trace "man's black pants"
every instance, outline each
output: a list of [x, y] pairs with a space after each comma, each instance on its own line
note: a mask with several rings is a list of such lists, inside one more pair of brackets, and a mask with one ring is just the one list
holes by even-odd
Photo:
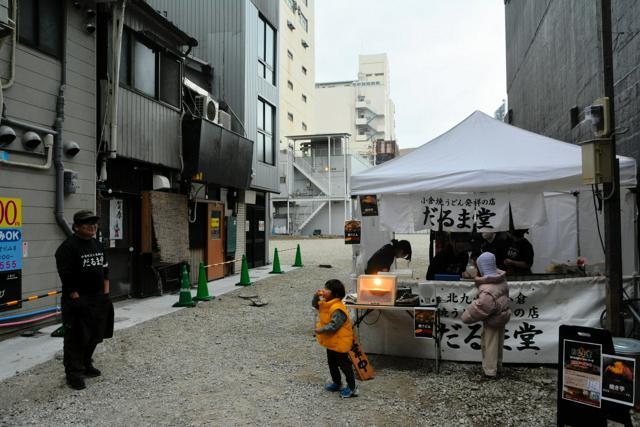
[[63, 361], [67, 377], [82, 377], [86, 368], [92, 365], [92, 357], [98, 343], [102, 341], [103, 337], [102, 329], [104, 328], [104, 306], [99, 295], [91, 295], [73, 299], [62, 297], [62, 312], [65, 331], [64, 336]]
[[327, 358], [332, 381], [338, 385], [342, 384], [340, 369], [344, 373], [348, 387], [352, 390], [354, 390], [356, 385], [355, 382], [355, 377], [352, 364], [347, 353], [341, 353], [328, 349], [327, 350]]

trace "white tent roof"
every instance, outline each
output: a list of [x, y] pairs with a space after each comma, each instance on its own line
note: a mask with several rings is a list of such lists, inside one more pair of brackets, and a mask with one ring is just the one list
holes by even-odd
[[[406, 193], [431, 191], [448, 192], [476, 192], [521, 191], [525, 192], [564, 191], [582, 188], [582, 164], [581, 147], [563, 142], [527, 131], [496, 120], [479, 111], [475, 112], [445, 133], [421, 146], [409, 154], [392, 160], [354, 175], [351, 180], [351, 191], [353, 195], [365, 194]], [[636, 161], [631, 158], [618, 156], [620, 163], [620, 181], [622, 186], [636, 186]]]

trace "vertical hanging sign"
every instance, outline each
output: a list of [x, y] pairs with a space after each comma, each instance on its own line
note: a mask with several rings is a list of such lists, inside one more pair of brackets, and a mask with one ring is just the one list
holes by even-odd
[[110, 208], [109, 235], [109, 239], [114, 240], [119, 240], [123, 239], [123, 199], [110, 199]]
[[[22, 293], [21, 285], [22, 255], [23, 251], [22, 242], [22, 210], [21, 199], [11, 198], [0, 198], [0, 304], [6, 302], [20, 300]], [[5, 309], [21, 308], [21, 303], [4, 308]]]

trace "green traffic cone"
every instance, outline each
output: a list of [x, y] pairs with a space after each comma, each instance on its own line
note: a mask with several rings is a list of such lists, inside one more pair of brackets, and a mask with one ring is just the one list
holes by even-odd
[[196, 301], [209, 301], [213, 299], [209, 294], [208, 289], [208, 285], [205, 271], [205, 267], [202, 261], [199, 265], [199, 271], [198, 282], [197, 295], [193, 299]]
[[182, 283], [179, 296], [179, 301], [172, 306], [174, 307], [193, 307], [197, 304], [192, 299], [190, 288], [189, 278], [186, 266], [183, 266], [182, 273]]
[[243, 255], [242, 258], [241, 275], [240, 282], [235, 285], [238, 286], [247, 286], [252, 285], [252, 283], [249, 276], [248, 265], [246, 258], [246, 255]]
[[64, 337], [65, 331], [64, 324], [63, 324], [51, 333], [51, 337]]
[[270, 274], [282, 274], [284, 273], [281, 269], [278, 252], [278, 248], [275, 248], [274, 253], [273, 264], [273, 268]]
[[300, 246], [298, 243], [297, 247], [295, 259], [295, 263], [294, 261], [293, 267], [303, 267], [301, 256], [301, 253]]

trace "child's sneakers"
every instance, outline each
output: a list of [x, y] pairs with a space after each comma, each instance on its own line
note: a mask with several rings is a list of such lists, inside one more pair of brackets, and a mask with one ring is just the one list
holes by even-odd
[[358, 391], [357, 386], [353, 389], [351, 389], [348, 386], [341, 390], [340, 394], [341, 398], [348, 398], [355, 397], [358, 395]]
[[342, 385], [331, 382], [332, 383], [326, 383], [324, 387], [326, 391], [333, 392], [335, 392], [343, 390], [343, 389]]

